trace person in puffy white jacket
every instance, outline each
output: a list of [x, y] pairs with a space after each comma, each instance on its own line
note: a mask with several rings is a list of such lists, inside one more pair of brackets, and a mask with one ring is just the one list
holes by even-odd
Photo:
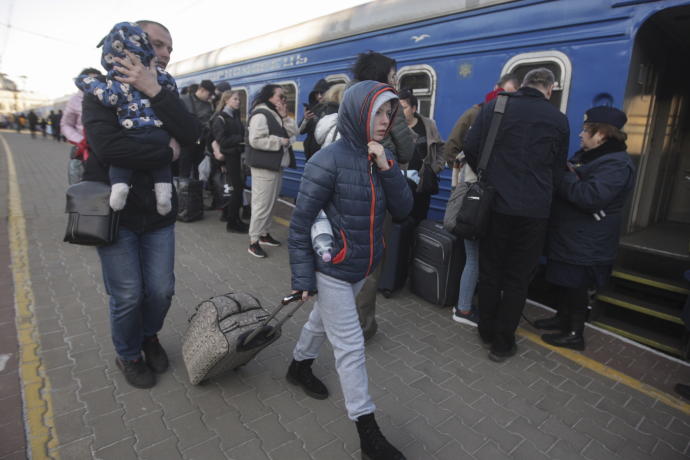
[[338, 117], [337, 108], [341, 103], [346, 86], [345, 84], [341, 83], [333, 86], [323, 95], [322, 103], [327, 103], [329, 107], [335, 107], [334, 113], [330, 113], [321, 117], [317, 123], [315, 130], [315, 139], [321, 148], [325, 147], [341, 137], [337, 129], [337, 123]]

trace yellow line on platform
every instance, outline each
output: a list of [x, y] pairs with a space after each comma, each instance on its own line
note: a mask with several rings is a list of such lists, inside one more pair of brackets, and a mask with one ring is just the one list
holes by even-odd
[[285, 219], [280, 217], [274, 216], [273, 218], [275, 222], [276, 222], [280, 225], [287, 227], [289, 227], [290, 222], [289, 221]]
[[621, 372], [611, 368], [576, 351], [552, 346], [542, 341], [539, 335], [521, 328], [518, 328], [517, 334], [541, 346], [557, 353], [586, 368], [606, 377], [616, 381], [662, 402], [663, 403], [684, 413], [690, 416], [690, 405], [682, 400], [631, 377]]
[[19, 369], [22, 384], [23, 404], [27, 442], [28, 456], [34, 460], [45, 459], [59, 459], [59, 455], [53, 450], [59, 445], [54, 424], [51, 388], [40, 357], [40, 342], [33, 308], [35, 304], [29, 267], [28, 242], [19, 186], [12, 152], [4, 137], [0, 134], [0, 140], [5, 150], [7, 161], [9, 192], [8, 196], [9, 204], [8, 229], [15, 297], [16, 322], [20, 352]]

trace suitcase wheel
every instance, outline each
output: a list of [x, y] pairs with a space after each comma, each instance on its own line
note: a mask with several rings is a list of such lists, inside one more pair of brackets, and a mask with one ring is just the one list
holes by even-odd
[[382, 293], [385, 298], [391, 298], [393, 293], [392, 292], [390, 289], [384, 289], [383, 288]]

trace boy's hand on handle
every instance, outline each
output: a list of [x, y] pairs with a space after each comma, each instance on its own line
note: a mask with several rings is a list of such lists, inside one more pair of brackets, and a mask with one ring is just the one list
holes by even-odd
[[172, 138], [171, 138], [169, 142], [169, 145], [173, 152], [173, 156], [172, 161], [177, 161], [180, 155], [180, 146], [176, 139]]
[[[300, 299], [304, 302], [315, 295], [317, 291], [305, 291], [293, 290], [291, 293], [290, 299], [292, 299], [287, 302], [288, 303], [293, 300]], [[287, 298], [283, 300], [287, 300]]]
[[112, 60], [120, 65], [114, 66], [114, 70], [122, 73], [126, 77], [120, 77], [116, 76], [115, 79], [121, 82], [130, 84], [150, 98], [154, 97], [161, 91], [161, 87], [157, 79], [158, 76], [156, 63], [156, 59], [153, 59], [148, 67], [144, 66], [138, 56], [126, 50], [125, 49], [126, 59], [116, 57]]
[[368, 144], [368, 152], [370, 156], [372, 156], [378, 168], [383, 171], [390, 169], [390, 166], [386, 157], [384, 147], [379, 143], [375, 141], [370, 141]]

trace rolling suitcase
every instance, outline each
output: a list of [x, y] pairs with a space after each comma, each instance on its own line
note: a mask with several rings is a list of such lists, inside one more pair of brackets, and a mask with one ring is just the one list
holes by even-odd
[[203, 195], [203, 182], [195, 179], [187, 178], [179, 178], [174, 180], [178, 198], [178, 207], [177, 220], [184, 222], [191, 222], [202, 219], [204, 210]]
[[393, 222], [386, 239], [386, 251], [380, 275], [378, 288], [386, 298], [391, 297], [392, 293], [404, 286], [407, 279], [410, 262], [410, 257], [414, 234], [415, 224], [414, 219], [408, 217], [404, 220], [399, 222]]
[[[191, 383], [195, 385], [230, 370], [240, 367], [248, 362], [257, 354], [280, 337], [282, 324], [294, 314], [304, 303], [301, 299], [301, 294], [293, 294], [282, 299], [279, 306], [271, 313], [262, 307], [258, 299], [249, 294], [241, 292], [233, 292], [212, 298], [199, 303], [189, 320], [189, 326], [183, 339], [182, 352], [183, 359]], [[270, 324], [285, 306], [296, 301], [300, 301], [286, 315], [274, 324]]]
[[411, 288], [412, 292], [433, 304], [441, 306], [450, 306], [457, 304], [461, 271], [464, 266], [464, 248], [463, 241], [445, 230], [441, 222], [426, 220], [420, 223], [415, 232], [411, 277]]

